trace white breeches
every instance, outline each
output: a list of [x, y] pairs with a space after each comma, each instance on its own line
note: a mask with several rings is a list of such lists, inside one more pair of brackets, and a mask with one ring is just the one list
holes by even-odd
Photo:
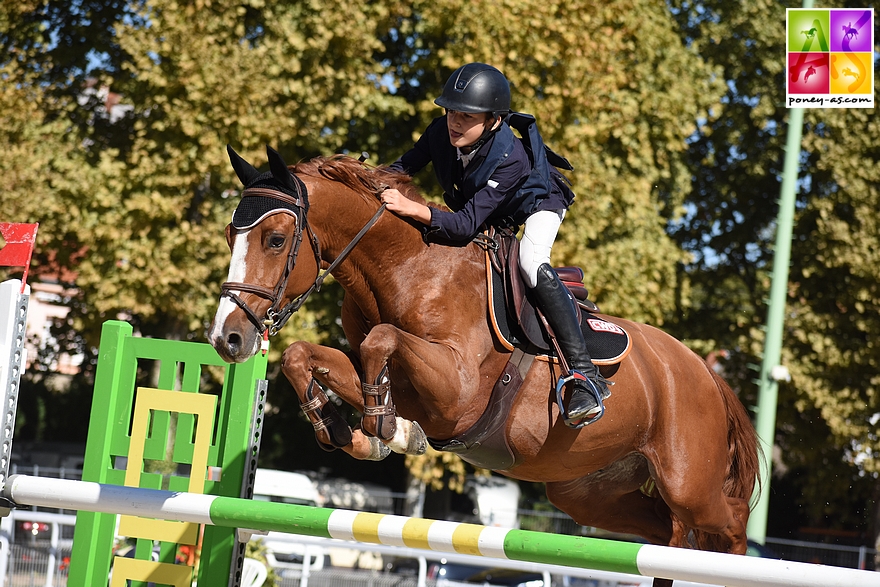
[[524, 225], [524, 232], [519, 245], [519, 264], [521, 273], [529, 288], [534, 288], [537, 284], [537, 274], [539, 266], [544, 263], [550, 263], [551, 250], [566, 210], [546, 210], [536, 212], [527, 218]]

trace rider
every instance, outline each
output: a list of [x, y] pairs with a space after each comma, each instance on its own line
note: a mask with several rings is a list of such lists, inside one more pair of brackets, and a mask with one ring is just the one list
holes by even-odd
[[573, 392], [569, 400], [566, 421], [571, 424], [592, 419], [601, 412], [601, 398], [608, 395], [607, 384], [591, 360], [577, 319], [576, 310], [566, 289], [549, 263], [552, 246], [563, 218], [574, 197], [558, 174], [536, 194], [534, 189], [522, 189], [532, 171], [532, 164], [522, 144], [505, 120], [510, 111], [510, 88], [506, 78], [497, 68], [481, 63], [471, 63], [461, 67], [452, 74], [435, 104], [446, 109], [446, 115], [434, 119], [412, 149], [389, 167], [412, 176], [431, 162], [451, 212], [442, 211], [408, 199], [395, 189], [386, 189], [381, 197], [389, 210], [422, 223], [425, 241], [462, 246], [470, 242], [484, 224], [498, 226], [525, 225], [519, 246], [520, 271], [552, 328], [572, 370]]

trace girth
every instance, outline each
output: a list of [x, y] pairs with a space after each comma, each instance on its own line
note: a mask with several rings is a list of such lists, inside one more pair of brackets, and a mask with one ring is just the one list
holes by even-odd
[[508, 443], [507, 425], [512, 406], [535, 357], [517, 349], [512, 355], [504, 370], [492, 390], [487, 408], [475, 424], [462, 434], [454, 438], [441, 441], [428, 439], [429, 444], [436, 450], [456, 453], [461, 458], [472, 465], [497, 471], [513, 469], [521, 460], [521, 456]]

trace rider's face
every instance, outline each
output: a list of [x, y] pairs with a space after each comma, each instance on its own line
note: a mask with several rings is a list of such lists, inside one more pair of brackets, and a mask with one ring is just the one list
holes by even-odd
[[453, 146], [460, 148], [465, 148], [474, 144], [491, 125], [493, 120], [490, 114], [486, 113], [470, 113], [451, 110], [447, 110], [447, 123], [450, 141]]

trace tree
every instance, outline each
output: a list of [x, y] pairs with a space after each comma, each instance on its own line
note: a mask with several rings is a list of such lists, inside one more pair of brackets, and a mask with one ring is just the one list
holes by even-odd
[[[880, 126], [870, 109], [809, 110], [804, 145], [809, 154], [809, 202], [798, 216], [790, 282], [790, 319], [787, 331], [787, 353], [797, 394], [795, 405], [800, 412], [814, 412], [827, 428], [826, 446], [833, 446], [850, 475], [838, 478], [837, 493], [845, 497], [856, 486], [880, 486], [880, 440], [876, 431], [880, 414], [880, 377], [876, 374], [880, 353], [873, 340], [880, 326], [880, 291], [876, 279], [878, 232], [876, 211], [880, 205]], [[858, 527], [871, 527], [871, 511], [863, 511]], [[870, 491], [863, 488], [860, 493], [870, 499]], [[824, 516], [813, 516], [826, 523]], [[875, 537], [880, 528], [872, 527]]]
[[[403, 125], [415, 134], [389, 152], [402, 153], [439, 112], [433, 101], [440, 93], [448, 75], [463, 63], [480, 60], [497, 66], [511, 81], [514, 109], [535, 114], [547, 144], [570, 159], [577, 171], [571, 174], [578, 198], [566, 218], [554, 249], [554, 263], [580, 265], [586, 269], [586, 283], [604, 311], [660, 325], [674, 312], [677, 284], [676, 265], [690, 258], [666, 232], [666, 224], [680, 216], [691, 178], [685, 164], [687, 144], [697, 122], [721, 96], [724, 85], [694, 49], [686, 47], [666, 6], [652, 1], [616, 1], [601, 6], [590, 2], [549, 3], [526, 0], [498, 3], [446, 0], [439, 2], [413, 2], [408, 10], [400, 12], [382, 55], [392, 63], [397, 94], [407, 96], [415, 105], [417, 122]], [[435, 461], [410, 459], [410, 469], [426, 480], [447, 469]], [[420, 177], [426, 190], [439, 200], [429, 171]], [[460, 482], [467, 470], [458, 468], [452, 482]]]
[[[793, 381], [780, 387], [776, 443], [782, 450], [777, 475], [789, 470], [786, 479], [771, 481], [787, 493], [777, 502], [794, 501], [802, 508], [796, 525], [775, 525], [789, 533], [800, 523], [838, 528], [867, 525], [866, 502], [876, 481], [876, 437], [870, 423], [878, 411], [874, 392], [872, 348], [864, 342], [872, 324], [876, 295], [867, 276], [874, 271], [867, 251], [875, 239], [868, 211], [875, 204], [876, 181], [877, 131], [868, 112], [855, 110], [808, 110], [798, 193], [783, 361], [792, 373]], [[748, 365], [760, 364], [764, 338], [762, 328], [767, 312], [763, 300], [768, 290], [788, 112], [784, 103], [785, 6], [773, 2], [739, 3], [714, 2], [672, 3], [672, 10], [687, 42], [721, 70], [728, 87], [725, 97], [690, 142], [689, 163], [694, 179], [686, 217], [670, 231], [695, 260], [682, 266], [682, 280], [691, 286], [681, 297], [681, 319], [669, 324], [673, 332], [705, 346], [734, 350], [727, 372], [747, 403], [756, 401], [757, 389]]]
[[201, 337], [216, 305], [216, 298], [228, 260], [221, 231], [237, 202], [236, 185], [224, 149], [228, 142], [253, 161], [263, 157], [265, 143], [275, 145], [291, 160], [343, 148], [350, 120], [369, 116], [370, 111], [404, 107], [373, 80], [378, 68], [372, 63], [368, 49], [376, 43], [374, 29], [384, 10], [365, 6], [357, 15], [335, 3], [268, 4], [261, 2], [196, 2], [185, 5], [154, 0], [140, 5], [137, 17], [116, 23], [116, 39], [123, 57], [106, 82], [133, 109], [126, 119], [106, 129], [109, 148], [98, 156], [105, 165], [116, 164], [125, 172], [105, 181], [106, 195], [84, 199], [81, 206], [88, 220], [81, 233], [88, 236], [90, 253], [79, 267], [78, 285], [90, 299], [91, 319], [126, 311], [145, 334], [176, 338]]
[[[554, 263], [585, 266], [587, 283], [603, 310], [661, 325], [672, 307], [676, 288], [675, 264], [687, 258], [665, 232], [666, 222], [681, 215], [681, 205], [690, 186], [683, 160], [686, 142], [698, 120], [724, 89], [697, 52], [684, 46], [666, 6], [652, 1], [619, 1], [600, 6], [590, 2], [559, 3], [513, 0], [500, 4], [451, 0], [440, 2], [414, 2], [395, 27], [403, 39], [391, 55], [400, 92], [417, 98], [418, 133], [438, 111], [432, 103], [449, 74], [463, 62], [482, 61], [498, 66], [511, 81], [514, 109], [536, 114], [547, 144], [570, 159], [576, 170], [572, 175], [578, 197], [554, 246]], [[401, 153], [411, 142], [398, 146]]]

